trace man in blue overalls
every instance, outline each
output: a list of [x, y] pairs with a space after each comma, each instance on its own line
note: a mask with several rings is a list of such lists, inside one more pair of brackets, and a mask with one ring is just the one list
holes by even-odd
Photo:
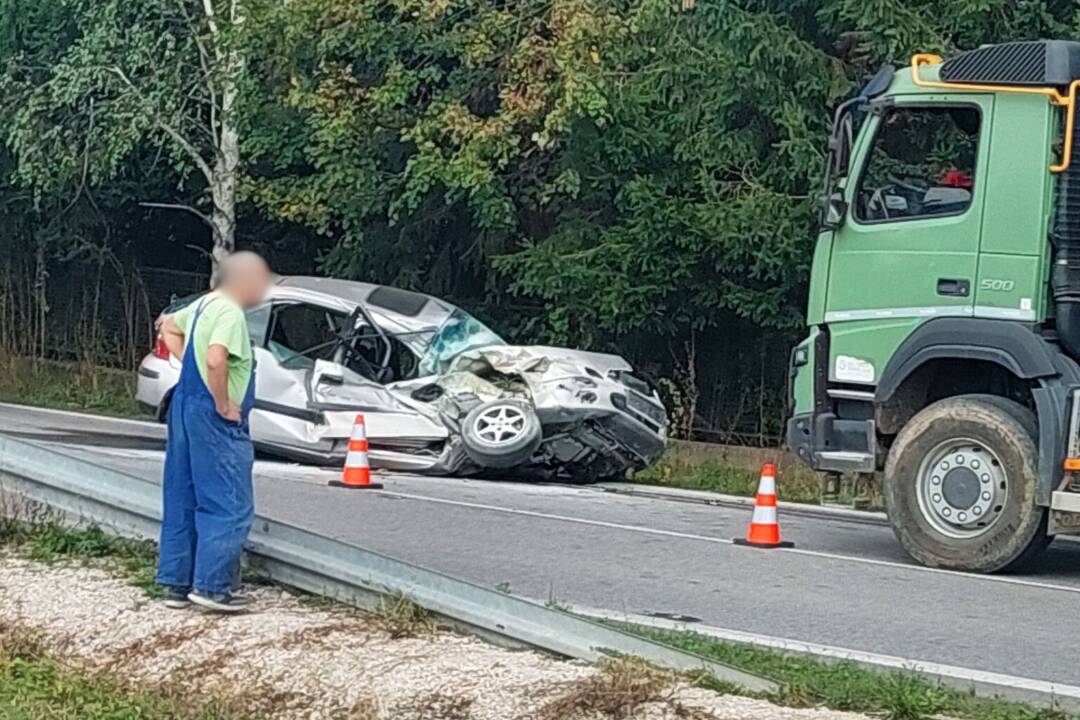
[[265, 260], [253, 253], [243, 252], [231, 255], [221, 263], [218, 289], [162, 320], [161, 334], [171, 353], [183, 360], [182, 371], [170, 403], [163, 488], [163, 514], [157, 580], [166, 590], [165, 605], [179, 609], [192, 602], [220, 612], [239, 612], [248, 609], [248, 599], [234, 593], [242, 549], [254, 517], [252, 474], [254, 455], [247, 419], [254, 404], [254, 357], [244, 311], [262, 303], [271, 279]]

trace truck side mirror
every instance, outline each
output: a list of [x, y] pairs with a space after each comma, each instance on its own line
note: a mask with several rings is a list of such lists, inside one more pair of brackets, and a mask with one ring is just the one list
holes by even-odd
[[822, 228], [827, 230], [834, 231], [839, 229], [843, 224], [848, 208], [847, 204], [841, 192], [834, 192], [830, 196], [823, 198], [824, 204], [821, 223]]
[[868, 100], [874, 99], [885, 93], [890, 88], [895, 75], [895, 68], [889, 64], [879, 69], [877, 73], [872, 77], [860, 92], [860, 96]]

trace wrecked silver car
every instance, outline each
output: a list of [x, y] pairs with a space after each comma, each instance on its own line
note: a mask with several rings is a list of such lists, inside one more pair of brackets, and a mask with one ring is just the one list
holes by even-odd
[[[309, 462], [342, 462], [356, 413], [365, 414], [372, 462], [377, 467], [440, 474], [473, 475], [502, 470], [539, 478], [584, 481], [620, 477], [628, 470], [645, 468], [657, 460], [665, 447], [667, 415], [656, 393], [618, 356], [553, 347], [512, 346], [463, 310], [433, 297], [384, 286], [322, 278], [286, 277], [274, 284], [265, 304], [247, 314], [257, 362], [256, 405], [250, 419], [253, 439], [262, 451]], [[180, 366], [159, 344], [139, 368], [137, 400], [163, 419]]]

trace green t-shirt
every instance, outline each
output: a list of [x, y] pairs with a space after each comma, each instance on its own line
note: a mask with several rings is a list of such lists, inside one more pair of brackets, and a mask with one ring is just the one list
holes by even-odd
[[[210, 345], [223, 345], [229, 353], [228, 369], [228, 388], [230, 399], [239, 406], [244, 399], [252, 373], [253, 353], [245, 312], [234, 302], [219, 292], [213, 292], [181, 309], [171, 317], [185, 336], [185, 344], [194, 341], [195, 362], [205, 383], [207, 379], [207, 355]], [[190, 330], [199, 306], [203, 308], [198, 321], [193, 339]]]

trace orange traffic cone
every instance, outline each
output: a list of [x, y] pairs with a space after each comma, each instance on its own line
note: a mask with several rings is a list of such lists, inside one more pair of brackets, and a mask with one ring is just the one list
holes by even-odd
[[794, 543], [781, 541], [777, 512], [776, 479], [776, 467], [770, 463], [763, 466], [753, 514], [746, 538], [734, 539], [735, 544], [763, 548], [794, 547]]
[[361, 414], [356, 416], [354, 426], [348, 446], [348, 451], [341, 481], [330, 481], [329, 486], [357, 489], [381, 489], [384, 485], [371, 482], [371, 471], [368, 453], [369, 447], [366, 432], [364, 416]]

